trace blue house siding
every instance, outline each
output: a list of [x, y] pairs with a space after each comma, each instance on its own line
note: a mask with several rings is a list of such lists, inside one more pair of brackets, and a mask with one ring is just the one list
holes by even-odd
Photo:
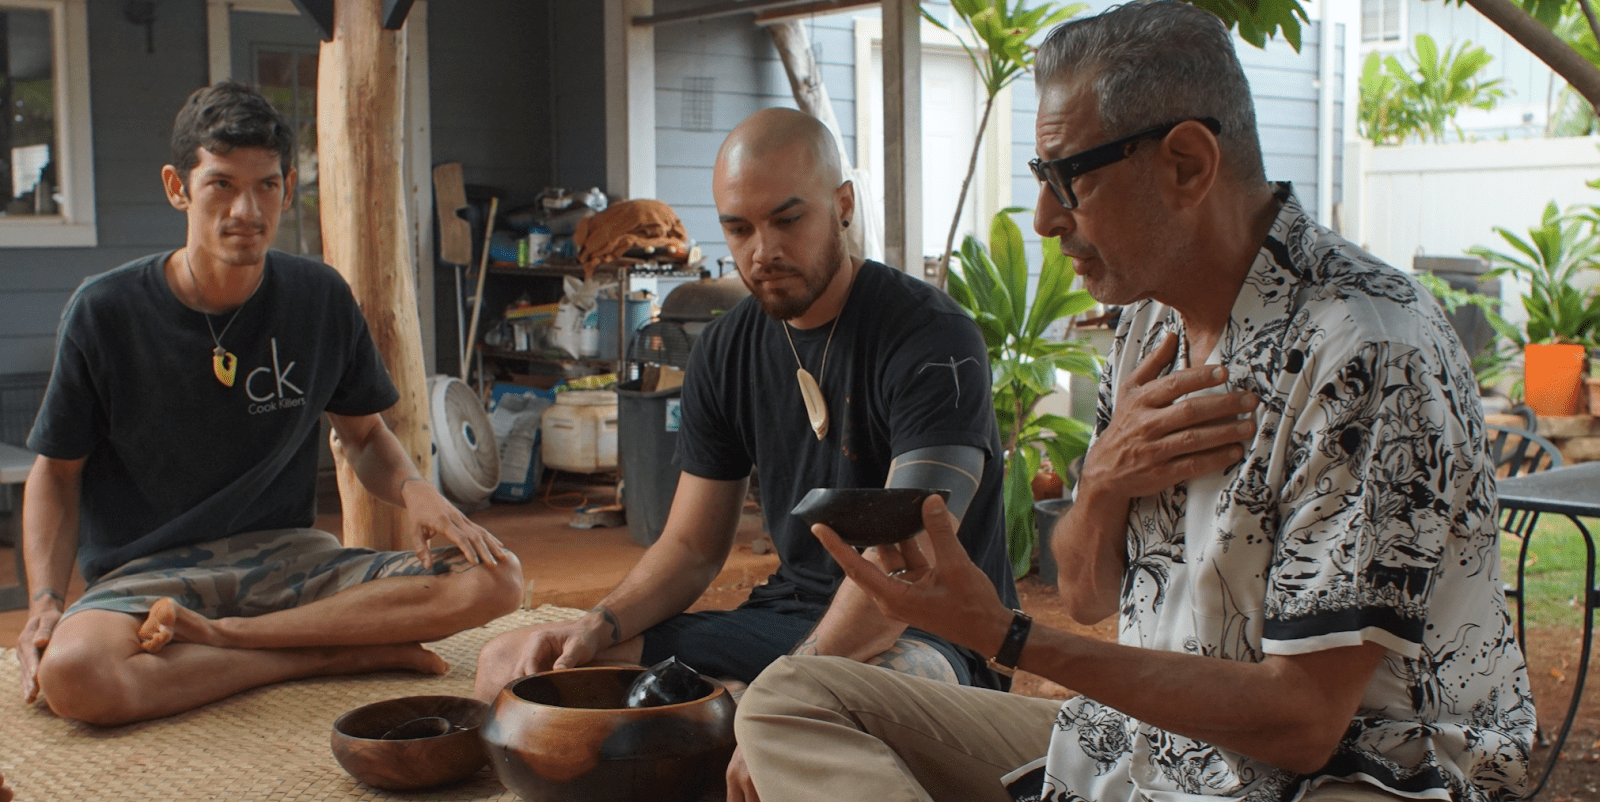
[[[479, 0], [468, 9], [446, 2], [429, 3], [430, 105], [434, 162], [462, 161], [467, 182], [499, 187], [504, 193], [502, 209], [530, 201], [543, 187], [558, 181], [580, 188], [604, 184], [604, 76], [600, 66], [602, 11], [597, 3], [551, 3], [546, 0]], [[153, 32], [153, 53], [146, 53], [145, 28], [126, 23], [119, 4], [92, 2], [87, 6], [98, 247], [90, 248], [0, 248], [0, 377], [50, 370], [57, 322], [69, 295], [83, 279], [148, 254], [181, 245], [186, 231], [184, 216], [166, 203], [159, 180], [160, 166], [170, 160], [168, 142], [173, 115], [191, 91], [209, 82], [205, 1], [165, 0]], [[441, 353], [454, 353], [454, 326], [439, 325]], [[439, 293], [441, 321], [455, 319], [447, 286]]]
[[0, 375], [49, 371], [53, 360], [55, 333], [59, 316], [71, 293], [83, 279], [149, 253], [181, 244], [185, 228], [184, 215], [168, 206], [161, 188], [159, 170], [169, 159], [168, 141], [173, 114], [191, 91], [207, 82], [205, 10], [202, 0], [174, 0], [163, 4], [161, 21], [152, 28], [154, 53], [146, 53], [145, 28], [128, 24], [116, 3], [90, 3], [88, 16], [89, 64], [98, 248], [0, 248]]
[[[1468, 139], [1488, 140], [1542, 137], [1547, 118], [1546, 100], [1565, 86], [1565, 81], [1557, 77], [1552, 85], [1553, 72], [1501, 29], [1470, 6], [1419, 0], [1407, 0], [1400, 41], [1376, 47], [1374, 43], [1363, 43], [1362, 59], [1368, 50], [1376, 49], [1385, 54], [1396, 54], [1407, 67], [1411, 62], [1402, 54], [1413, 45], [1416, 35], [1425, 33], [1432, 37], [1441, 50], [1469, 40], [1495, 58], [1480, 74], [1484, 80], [1500, 79], [1507, 95], [1493, 111], [1465, 110], [1456, 119]], [[1457, 141], [1453, 129], [1446, 141]]]
[[[1319, 149], [1318, 76], [1320, 62], [1321, 24], [1315, 20], [1303, 30], [1302, 48], [1298, 53], [1281, 39], [1270, 40], [1264, 50], [1235, 38], [1236, 51], [1251, 86], [1267, 178], [1277, 181], [1293, 181], [1298, 198], [1316, 219], [1324, 219], [1316, 207], [1318, 198], [1317, 154]], [[1026, 165], [1034, 155], [1034, 119], [1037, 109], [1036, 91], [1030, 77], [1014, 84], [1012, 106], [1012, 206], [1035, 207], [1039, 187]], [[1343, 27], [1336, 25], [1334, 41], [1335, 96], [1334, 115], [1334, 202], [1341, 200], [1343, 121]], [[1029, 215], [1016, 216], [1026, 241], [1037, 242]]]
[[[718, 148], [731, 130], [747, 116], [765, 107], [796, 107], [784, 69], [766, 29], [754, 25], [749, 15], [737, 15], [660, 26], [655, 30], [657, 198], [671, 205], [710, 261], [727, 253], [711, 193], [712, 168]], [[805, 22], [843, 135], [845, 152], [855, 154], [855, 94], [853, 21], [850, 15], [820, 16]], [[711, 78], [711, 118], [703, 119], [704, 99], [688, 97], [692, 78]], [[658, 13], [673, 10], [678, 6], [663, 2], [657, 4]], [[690, 108], [686, 116], [685, 101], [701, 104]], [[705, 130], [685, 127], [700, 122]]]

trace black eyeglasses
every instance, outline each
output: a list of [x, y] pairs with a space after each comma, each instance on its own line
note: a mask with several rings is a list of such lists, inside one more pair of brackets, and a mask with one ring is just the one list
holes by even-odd
[[[1040, 184], [1049, 187], [1060, 204], [1069, 211], [1078, 207], [1078, 201], [1072, 188], [1072, 180], [1079, 176], [1130, 157], [1140, 142], [1150, 138], [1163, 138], [1179, 125], [1189, 120], [1178, 120], [1144, 130], [1063, 158], [1047, 161], [1035, 157], [1027, 164]], [[1214, 117], [1194, 118], [1216, 135], [1221, 133], [1221, 122]]]

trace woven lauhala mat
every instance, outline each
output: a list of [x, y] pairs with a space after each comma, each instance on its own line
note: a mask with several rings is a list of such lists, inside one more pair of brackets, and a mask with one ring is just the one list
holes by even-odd
[[0, 769], [21, 802], [153, 800], [180, 802], [195, 800], [518, 800], [498, 782], [487, 767], [466, 782], [431, 791], [392, 793], [365, 786], [349, 776], [334, 760], [328, 743], [333, 721], [345, 712], [372, 702], [412, 695], [470, 695], [479, 649], [492, 637], [516, 627], [577, 618], [583, 611], [546, 605], [534, 610], [522, 610], [429, 646], [453, 666], [445, 677], [390, 673], [302, 680], [254, 689], [185, 714], [116, 728], [100, 728], [64, 721], [43, 708], [23, 705], [19, 691], [19, 666], [14, 649], [0, 650]]

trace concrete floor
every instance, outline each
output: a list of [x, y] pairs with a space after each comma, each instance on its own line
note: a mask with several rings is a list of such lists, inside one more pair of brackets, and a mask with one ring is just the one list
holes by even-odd
[[[529, 599], [535, 605], [545, 603], [585, 609], [593, 606], [620, 581], [645, 550], [630, 540], [627, 527], [580, 529], [570, 527], [571, 508], [584, 504], [607, 504], [615, 501], [611, 485], [592, 483], [591, 478], [559, 474], [548, 503], [542, 497], [524, 504], [498, 504], [468, 516], [497, 536], [518, 556], [530, 586]], [[750, 545], [761, 533], [761, 520], [754, 505], [747, 505], [728, 564], [693, 609], [726, 609], [742, 601], [750, 589], [777, 568], [775, 554], [755, 555]], [[26, 621], [26, 610], [0, 612], [0, 646], [14, 646]], [[323, 498], [322, 509], [334, 511], [318, 516], [317, 527], [337, 533], [341, 530], [337, 498]], [[12, 549], [0, 547], [0, 585], [10, 583]], [[82, 583], [75, 573], [68, 599], [75, 599], [82, 591]]]

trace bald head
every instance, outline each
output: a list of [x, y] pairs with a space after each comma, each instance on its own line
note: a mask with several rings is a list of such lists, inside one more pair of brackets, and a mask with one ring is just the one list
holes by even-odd
[[[830, 190], [843, 182], [839, 148], [827, 127], [814, 117], [796, 110], [784, 108], [769, 108], [757, 112], [744, 120], [731, 132], [719, 151], [715, 167], [716, 176], [732, 177], [751, 169], [766, 173], [780, 162], [791, 168], [802, 168], [800, 172]], [[795, 163], [798, 158], [808, 163]]]

